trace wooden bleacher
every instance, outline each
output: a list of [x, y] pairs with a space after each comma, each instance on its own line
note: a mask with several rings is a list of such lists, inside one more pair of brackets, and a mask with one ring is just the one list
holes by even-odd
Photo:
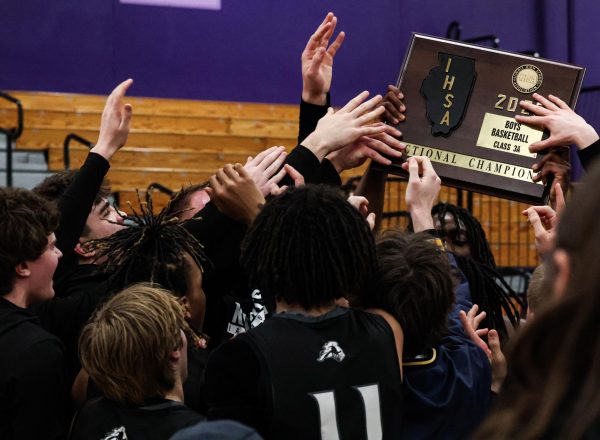
[[[246, 158], [274, 145], [282, 145], [291, 149], [296, 143], [298, 124], [298, 107], [294, 105], [282, 105], [145, 98], [126, 98], [133, 106], [134, 111], [128, 145], [113, 158], [108, 177], [113, 190], [119, 193], [121, 201], [135, 200], [135, 189], [144, 189], [154, 181], [175, 190], [184, 185], [206, 180], [219, 168], [228, 163], [245, 162]], [[63, 170], [63, 142], [68, 133], [75, 133], [93, 142], [97, 139], [100, 120], [106, 96], [29, 92], [8, 92], [22, 101], [25, 118], [25, 129], [17, 144], [17, 148], [47, 151], [48, 166], [51, 171]], [[531, 231], [520, 215], [524, 205], [475, 194], [473, 211], [483, 224], [499, 264], [505, 266], [535, 266], [537, 262]], [[405, 208], [403, 200], [404, 184], [388, 184], [386, 195], [386, 211], [401, 210]], [[0, 101], [0, 126], [10, 126], [15, 119], [15, 109]], [[87, 154], [87, 147], [71, 144], [71, 168], [78, 168]], [[444, 188], [441, 195], [442, 200], [455, 202], [455, 189]], [[158, 206], [167, 202], [166, 196], [158, 194], [154, 197]], [[344, 178], [362, 173], [362, 169], [344, 174]], [[395, 222], [391, 220], [384, 223], [388, 226]]]

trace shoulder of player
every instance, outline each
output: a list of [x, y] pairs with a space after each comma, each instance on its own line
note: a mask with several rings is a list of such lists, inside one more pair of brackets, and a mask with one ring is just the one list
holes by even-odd
[[[64, 353], [64, 348], [59, 338], [49, 332], [34, 321], [22, 321], [11, 330], [16, 333], [10, 338], [11, 349], [5, 352], [6, 355], [11, 354], [11, 357], [19, 359], [26, 358], [36, 360], [50, 358], [53, 354], [62, 356]], [[5, 339], [1, 335], [0, 339]], [[0, 342], [0, 346], [5, 345]]]

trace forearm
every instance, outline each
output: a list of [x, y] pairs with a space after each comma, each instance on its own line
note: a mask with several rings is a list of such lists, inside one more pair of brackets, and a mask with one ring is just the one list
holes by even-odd
[[319, 120], [325, 115], [330, 104], [330, 96], [327, 94], [323, 105], [314, 104], [305, 100], [303, 94], [303, 98], [300, 104], [299, 127], [298, 144], [301, 144], [308, 135], [312, 133], [315, 129]]
[[91, 151], [84, 163], [69, 186], [59, 200], [58, 203], [60, 214], [60, 225], [55, 233], [57, 238], [57, 246], [65, 256], [71, 254], [80, 237], [97, 194], [104, 178], [110, 167], [108, 161], [102, 156]]
[[381, 223], [384, 205], [385, 189], [387, 178], [387, 173], [381, 171], [375, 168], [372, 163], [371, 163], [358, 185], [355, 195], [360, 196], [364, 196], [369, 202], [369, 211], [376, 214], [376, 219], [375, 232], [379, 229]]
[[326, 158], [321, 162], [320, 173], [320, 183], [326, 184], [332, 186], [338, 187], [341, 186], [342, 182], [341, 178], [336, 168], [332, 162]]
[[413, 226], [414, 233], [425, 231], [434, 228], [433, 218], [432, 218], [430, 209], [418, 207], [410, 208], [410, 213]]
[[578, 150], [583, 150], [591, 146], [599, 141], [599, 135], [591, 125], [586, 124], [578, 130], [575, 136], [575, 144]]
[[[320, 183], [321, 179], [321, 160], [308, 148], [303, 145], [297, 145], [287, 157], [285, 163], [291, 166], [299, 172], [304, 177], [305, 183]], [[286, 174], [280, 182], [279, 186], [288, 185], [293, 185], [294, 183], [292, 178]]]
[[578, 156], [584, 169], [588, 170], [591, 166], [594, 161], [600, 156], [600, 138], [594, 142], [586, 147], [578, 150]]

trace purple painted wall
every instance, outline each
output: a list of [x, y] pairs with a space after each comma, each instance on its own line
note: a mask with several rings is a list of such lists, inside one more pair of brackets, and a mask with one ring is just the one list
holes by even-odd
[[298, 102], [301, 85], [299, 57], [308, 37], [329, 9], [335, 11], [339, 19], [338, 30], [346, 30], [347, 38], [336, 59], [332, 92], [335, 104], [340, 104], [363, 89], [379, 92], [396, 79], [410, 35], [413, 31], [443, 36], [449, 23], [454, 20], [462, 22], [464, 38], [493, 33], [501, 38], [501, 48], [516, 51], [534, 49], [549, 58], [585, 65], [588, 69], [585, 84], [600, 84], [600, 58], [596, 55], [600, 44], [600, 3], [596, 0], [505, 0], [501, 2], [483, 2], [475, 0], [383, 0], [359, 3], [342, 0], [275, 1], [271, 0], [221, 0], [221, 10], [202, 10], [121, 4], [118, 0], [3, 0], [0, 5], [0, 89], [40, 90], [87, 93], [106, 93], [120, 80], [132, 76], [136, 82], [131, 93], [141, 96], [268, 102]]

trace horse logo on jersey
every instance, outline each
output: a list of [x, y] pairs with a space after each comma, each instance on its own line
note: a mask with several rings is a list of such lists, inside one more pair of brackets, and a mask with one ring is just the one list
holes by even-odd
[[318, 362], [322, 362], [328, 359], [333, 359], [338, 362], [342, 362], [345, 357], [345, 354], [339, 345], [336, 341], [329, 341], [325, 343], [320, 351], [319, 356], [317, 359]]
[[127, 440], [128, 438], [124, 426], [121, 426], [121, 427], [113, 429], [110, 433], [106, 434], [106, 436], [101, 440]]

